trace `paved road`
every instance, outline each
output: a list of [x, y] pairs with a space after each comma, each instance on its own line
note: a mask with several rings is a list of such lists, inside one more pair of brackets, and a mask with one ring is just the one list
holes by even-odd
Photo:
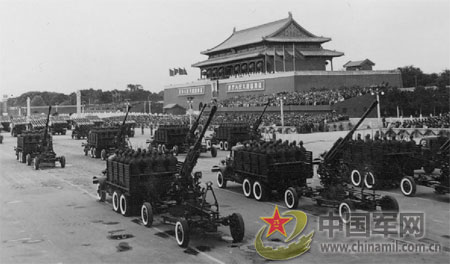
[[[96, 200], [96, 186], [92, 184], [92, 176], [99, 175], [105, 166], [104, 162], [84, 156], [81, 147], [82, 140], [71, 140], [70, 135], [62, 136], [54, 136], [54, 147], [57, 154], [66, 156], [67, 162], [66, 168], [43, 169], [36, 171], [29, 167], [16, 161], [13, 151], [16, 139], [3, 132], [5, 139], [0, 148], [0, 229], [1, 243], [0, 250], [0, 263], [174, 263], [259, 263], [266, 262], [255, 251], [253, 244], [256, 233], [263, 225], [260, 216], [272, 216], [275, 204], [279, 206], [281, 212], [286, 210], [282, 201], [273, 201], [259, 202], [243, 197], [240, 185], [229, 183], [227, 189], [214, 189], [220, 204], [222, 216], [237, 212], [243, 215], [246, 227], [246, 234], [243, 243], [232, 243], [228, 228], [222, 226], [218, 235], [195, 234], [188, 249], [182, 249], [177, 246], [173, 234], [173, 227], [157, 220], [153, 228], [146, 228], [140, 224], [138, 216], [124, 217], [112, 211], [109, 198], [106, 203], [101, 203]], [[340, 232], [332, 239], [318, 229], [318, 215], [326, 214], [330, 209], [317, 206], [307, 199], [302, 199], [300, 208], [308, 214], [308, 223], [305, 232], [316, 230], [310, 251], [299, 258], [288, 261], [294, 263], [301, 261], [305, 263], [448, 263], [450, 255], [449, 196], [435, 196], [430, 188], [418, 187], [417, 198], [405, 198], [397, 189], [381, 192], [395, 196], [398, 200], [402, 211], [423, 211], [426, 215], [426, 235], [419, 239], [410, 237], [398, 239], [401, 243], [423, 244], [438, 243], [441, 247], [441, 253], [425, 254], [414, 253], [402, 254], [326, 254], [321, 252], [319, 244], [329, 242], [353, 242], [357, 240], [347, 238]], [[218, 158], [212, 158], [206, 154], [199, 159], [196, 169], [203, 172], [203, 182], [211, 181], [215, 182], [215, 175], [209, 169], [226, 156], [227, 152], [219, 152]], [[315, 152], [327, 148], [336, 140], [319, 133], [317, 139], [309, 141], [307, 148]], [[132, 139], [133, 146], [145, 146], [146, 136], [138, 135]], [[394, 241], [381, 236], [362, 239], [371, 242], [385, 242]], [[319, 181], [315, 178], [310, 181], [313, 186]], [[294, 226], [289, 222], [286, 230], [291, 230]]]

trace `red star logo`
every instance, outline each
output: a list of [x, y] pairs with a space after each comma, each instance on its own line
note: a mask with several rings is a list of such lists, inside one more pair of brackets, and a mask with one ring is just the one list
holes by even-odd
[[280, 217], [278, 207], [276, 206], [274, 213], [272, 218], [266, 217], [261, 217], [261, 219], [270, 225], [270, 227], [266, 237], [268, 237], [276, 231], [278, 231], [283, 235], [286, 237], [286, 232], [284, 226], [287, 223], [291, 220], [292, 220], [292, 217]]

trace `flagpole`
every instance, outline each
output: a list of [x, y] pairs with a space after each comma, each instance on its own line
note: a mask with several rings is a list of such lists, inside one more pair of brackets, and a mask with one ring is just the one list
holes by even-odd
[[265, 72], [267, 75], [267, 49], [266, 47], [265, 54]]
[[285, 50], [285, 46], [283, 43], [283, 71], [286, 72], [286, 57]]

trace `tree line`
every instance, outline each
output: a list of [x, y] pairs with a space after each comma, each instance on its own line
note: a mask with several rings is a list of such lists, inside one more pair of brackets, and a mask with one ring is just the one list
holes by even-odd
[[[93, 89], [93, 88], [81, 90], [81, 98], [82, 104], [99, 104], [122, 103], [128, 101], [150, 101], [155, 102], [163, 100], [163, 91], [156, 93], [151, 92], [143, 89], [142, 85], [136, 84], [128, 84], [125, 90], [102, 91], [101, 89]], [[26, 106], [27, 98], [30, 97], [32, 106], [59, 105], [76, 105], [76, 93], [66, 94], [54, 92], [46, 92], [30, 91], [32, 92], [27, 92], [17, 97], [8, 99], [8, 106], [19, 106], [23, 107]]]

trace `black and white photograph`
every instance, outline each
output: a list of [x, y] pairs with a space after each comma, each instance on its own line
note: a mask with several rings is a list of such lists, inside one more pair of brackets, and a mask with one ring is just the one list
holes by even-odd
[[0, 264], [203, 263], [207, 264], [262, 263], [385, 264], [450, 263], [450, 0], [36, 0], [0, 0]]

